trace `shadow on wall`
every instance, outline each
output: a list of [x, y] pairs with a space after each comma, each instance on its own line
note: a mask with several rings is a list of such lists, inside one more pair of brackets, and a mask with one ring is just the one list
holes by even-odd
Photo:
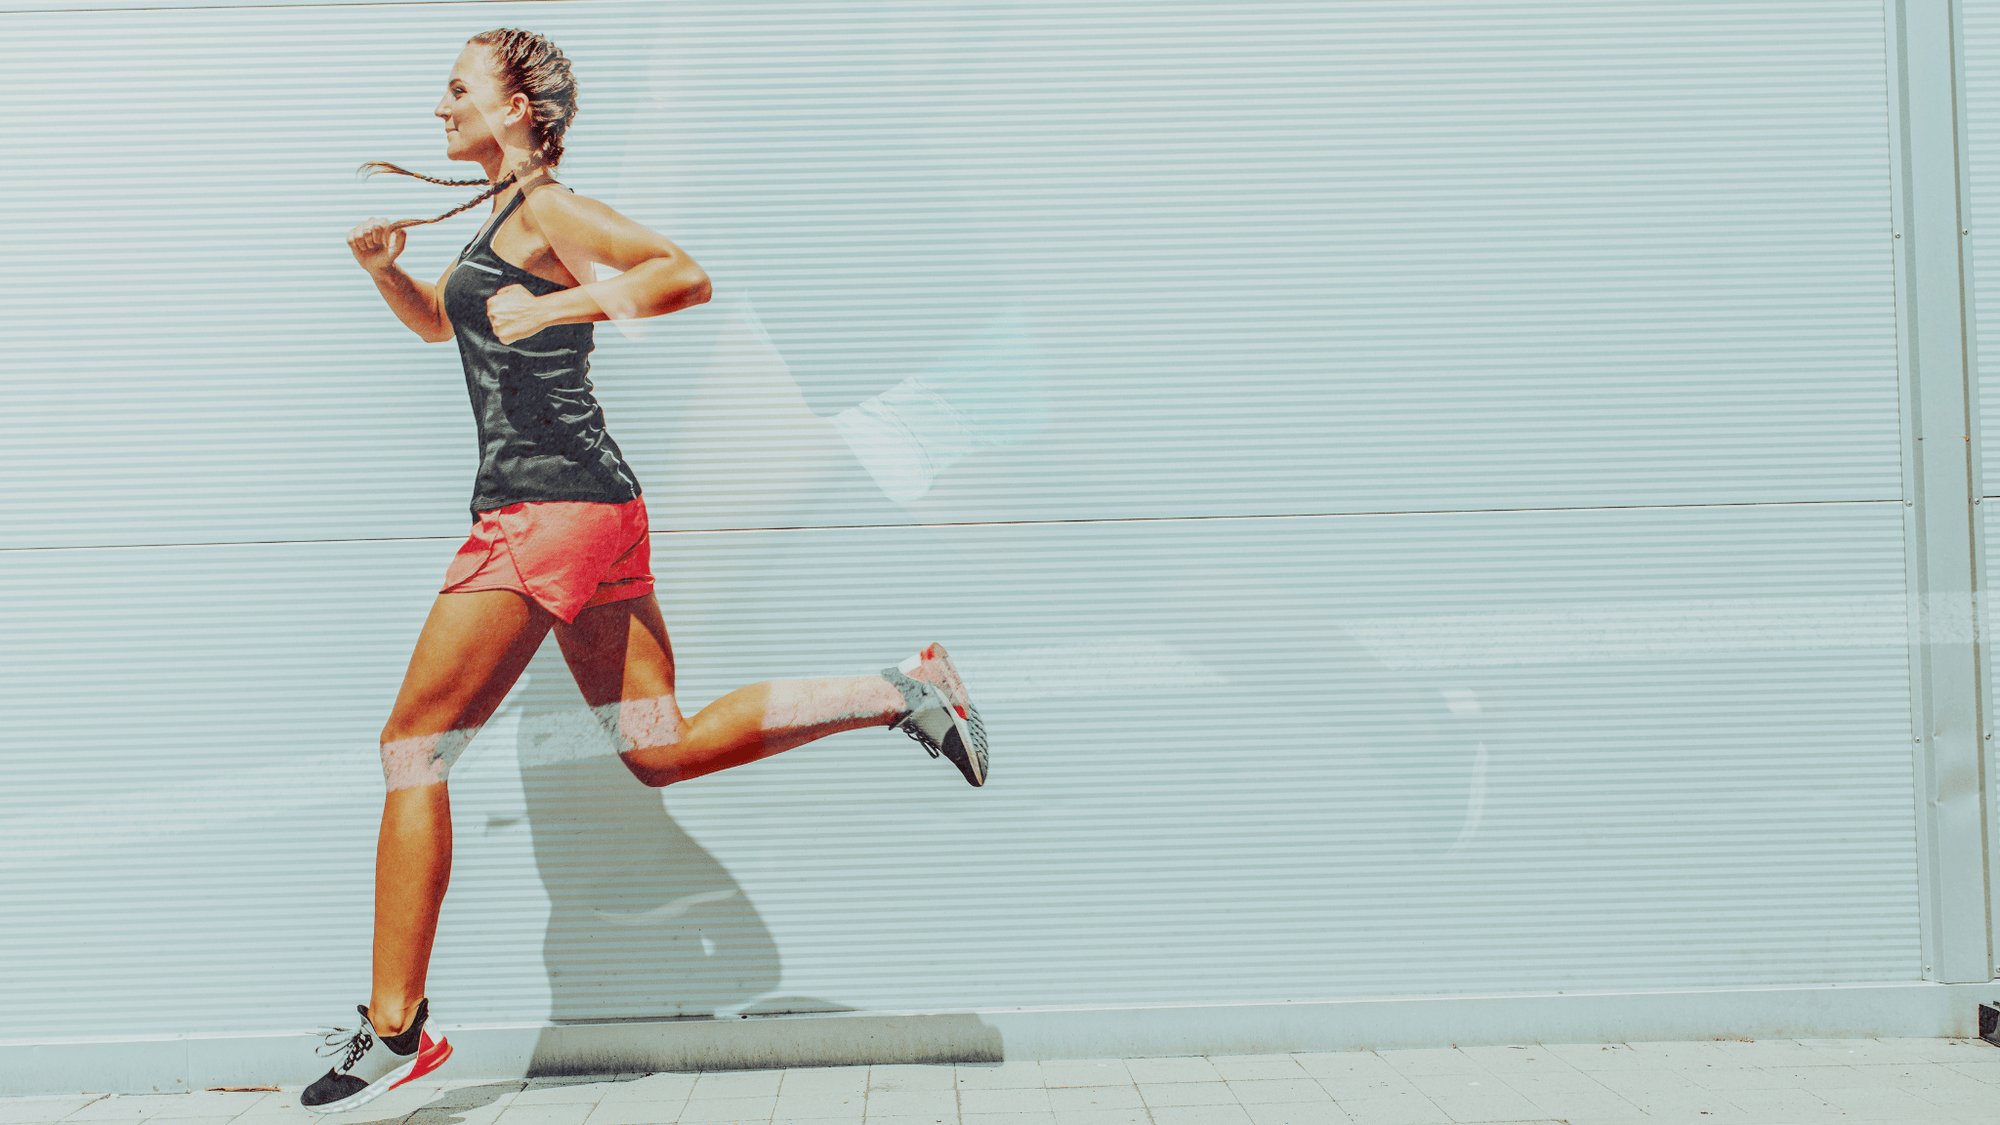
[[774, 989], [781, 976], [780, 956], [768, 928], [728, 871], [681, 829], [666, 809], [659, 791], [640, 785], [620, 762], [608, 737], [590, 721], [556, 645], [551, 642], [536, 656], [515, 695], [521, 714], [518, 754], [536, 865], [552, 904], [543, 950], [552, 990], [552, 1021], [646, 1018], [708, 1018]]
[[[509, 703], [520, 708], [518, 754], [536, 865], [551, 904], [543, 951], [551, 988], [550, 1023], [534, 1048], [529, 1075], [590, 1074], [894, 1061], [997, 1061], [1000, 1037], [973, 1016], [939, 1016], [907, 1045], [845, 1043], [833, 1027], [781, 1034], [758, 1016], [851, 1012], [848, 1006], [817, 998], [773, 995], [782, 978], [781, 956], [772, 934], [736, 879], [673, 820], [658, 791], [641, 785], [625, 769], [608, 737], [586, 711], [555, 643], [536, 655]], [[666, 1020], [729, 1024], [723, 1034], [664, 1035], [632, 1026]]]

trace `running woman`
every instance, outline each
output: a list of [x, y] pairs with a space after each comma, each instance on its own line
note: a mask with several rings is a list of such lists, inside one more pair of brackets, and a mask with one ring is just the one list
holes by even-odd
[[[377, 851], [372, 991], [357, 1030], [328, 1036], [336, 1064], [302, 1093], [302, 1106], [320, 1113], [349, 1110], [438, 1067], [451, 1053], [449, 1042], [427, 1032], [426, 973], [452, 857], [447, 777], [451, 763], [497, 707], [551, 630], [584, 698], [611, 732], [630, 771], [648, 786], [663, 786], [757, 760], [841, 731], [871, 726], [900, 729], [979, 786], [987, 779], [984, 729], [944, 648], [934, 644], [876, 676], [764, 682], [737, 689], [685, 719], [675, 698], [673, 657], [650, 573], [647, 517], [638, 482], [608, 433], [587, 374], [594, 321], [664, 315], [709, 300], [710, 282], [701, 268], [669, 240], [552, 180], [576, 106], [576, 83], [564, 54], [539, 34], [502, 28], [474, 36], [457, 59], [435, 113], [444, 123], [447, 158], [480, 164], [484, 179], [430, 182], [488, 188], [463, 206], [431, 220], [365, 221], [347, 235], [350, 249], [401, 322], [427, 341], [457, 340], [477, 423], [480, 458], [472, 500], [473, 530], [449, 566], [380, 739], [387, 791]], [[417, 281], [395, 265], [410, 227], [450, 217], [490, 198], [493, 215], [435, 285]], [[591, 283], [593, 262], [624, 272]], [[417, 175], [377, 162], [369, 170]]]

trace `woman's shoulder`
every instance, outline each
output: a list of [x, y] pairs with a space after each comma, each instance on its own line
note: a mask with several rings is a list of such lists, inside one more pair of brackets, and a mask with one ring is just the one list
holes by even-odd
[[609, 205], [552, 180], [543, 180], [525, 185], [521, 190], [524, 200], [523, 210], [528, 211], [534, 223], [545, 230], [552, 228], [568, 233], [579, 233], [585, 229], [610, 229], [623, 222], [623, 217]]
[[533, 175], [520, 184], [518, 190], [524, 196], [531, 196], [545, 188], [555, 188], [561, 193], [575, 195], [574, 189], [556, 180], [544, 171]]
[[577, 193], [575, 189], [554, 179], [545, 169], [536, 173], [522, 181], [516, 189], [526, 206], [537, 211], [541, 211], [566, 205], [585, 198]]

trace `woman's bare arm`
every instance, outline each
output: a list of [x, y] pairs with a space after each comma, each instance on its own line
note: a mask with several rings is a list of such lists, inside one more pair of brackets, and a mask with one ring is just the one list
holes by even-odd
[[685, 252], [661, 235], [625, 217], [598, 201], [563, 191], [533, 191], [524, 209], [559, 258], [574, 276], [587, 263], [598, 263], [624, 271], [620, 276], [538, 297], [519, 286], [506, 286], [488, 302], [488, 312], [497, 336], [503, 343], [514, 342], [552, 325], [655, 317], [708, 301], [711, 291], [708, 276]]
[[453, 339], [454, 330], [442, 307], [440, 295], [450, 267], [434, 286], [411, 277], [395, 262], [406, 245], [406, 230], [390, 230], [385, 220], [368, 219], [349, 232], [348, 241], [352, 253], [374, 281], [385, 301], [400, 320], [421, 338], [431, 343]]

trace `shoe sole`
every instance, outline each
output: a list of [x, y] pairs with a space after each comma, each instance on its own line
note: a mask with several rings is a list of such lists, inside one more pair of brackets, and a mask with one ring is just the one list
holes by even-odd
[[[967, 782], [975, 787], [982, 787], [985, 781], [985, 774], [977, 755], [968, 749], [971, 744], [971, 733], [966, 721], [954, 713], [952, 717], [953, 728], [947, 735], [947, 745], [943, 748], [946, 758], [960, 769]], [[964, 764], [960, 765], [959, 758], [964, 758]]]
[[[942, 666], [940, 681], [932, 683], [945, 694], [953, 725], [953, 733], [959, 740], [959, 751], [968, 764], [960, 768], [968, 783], [976, 787], [983, 787], [987, 776], [986, 745], [982, 722], [948, 653], [941, 644], [933, 643], [921, 653], [923, 659], [936, 659]], [[951, 697], [955, 694], [963, 703], [953, 703]]]
[[350, 1097], [320, 1106], [300, 1105], [308, 1112], [322, 1115], [345, 1112], [361, 1107], [389, 1091], [434, 1071], [451, 1057], [453, 1049], [448, 1040], [440, 1038], [429, 1047], [419, 1051], [417, 1057], [409, 1063], [397, 1068]]

